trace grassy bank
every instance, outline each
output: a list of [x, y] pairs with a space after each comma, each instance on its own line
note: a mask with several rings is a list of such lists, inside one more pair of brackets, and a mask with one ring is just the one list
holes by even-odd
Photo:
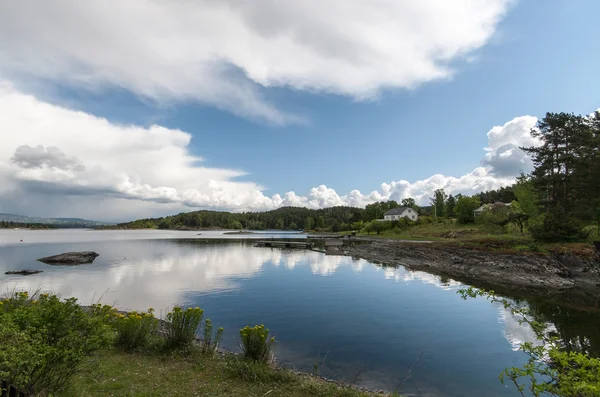
[[[363, 237], [415, 241], [429, 241], [446, 246], [455, 246], [470, 249], [516, 253], [530, 253], [547, 255], [568, 253], [585, 258], [593, 258], [596, 254], [592, 241], [598, 238], [596, 228], [590, 227], [590, 236], [588, 242], [568, 243], [541, 243], [535, 241], [528, 232], [522, 233], [517, 230], [511, 230], [507, 233], [492, 233], [487, 230], [484, 225], [476, 224], [463, 225], [445, 220], [443, 223], [436, 223], [412, 225], [403, 229], [397, 229], [387, 230], [379, 234], [360, 232], [356, 236]], [[350, 232], [341, 232], [342, 235]]]
[[224, 330], [213, 326], [210, 319], [205, 319], [203, 309], [175, 307], [162, 318], [155, 317], [151, 308], [144, 312], [121, 312], [109, 305], [80, 306], [74, 298], [62, 299], [54, 295], [39, 293], [13, 292], [0, 299], [0, 379], [32, 396], [236, 396], [332, 396], [363, 397], [375, 395], [312, 376], [278, 368], [273, 365], [274, 357], [272, 350], [275, 340], [264, 325], [248, 326], [238, 331], [240, 336], [242, 351], [241, 355], [219, 352], [218, 345]]
[[245, 362], [232, 355], [202, 356], [157, 355], [134, 353], [125, 353], [111, 348], [87, 359], [83, 366], [84, 370], [75, 376], [69, 387], [59, 395], [67, 397], [100, 396], [252, 396], [280, 396], [367, 397], [381, 394], [368, 393], [345, 387], [308, 375], [297, 374], [287, 370], [275, 369], [265, 364]]

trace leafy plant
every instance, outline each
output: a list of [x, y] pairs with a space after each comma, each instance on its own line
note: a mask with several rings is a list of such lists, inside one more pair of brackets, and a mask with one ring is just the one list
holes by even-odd
[[[528, 324], [534, 332], [540, 343], [523, 342], [519, 349], [529, 356], [527, 363], [522, 367], [507, 368], [500, 376], [500, 380], [504, 383], [507, 379], [514, 384], [523, 397], [526, 389], [535, 397], [546, 395], [564, 397], [592, 397], [600, 395], [600, 359], [591, 357], [584, 352], [567, 351], [558, 336], [548, 330], [548, 324], [536, 320], [528, 307], [518, 305], [504, 298], [498, 296], [492, 291], [478, 290], [471, 287], [458, 291], [464, 299], [482, 296], [493, 302], [501, 303], [504, 307], [520, 318], [520, 324]], [[525, 383], [521, 383], [524, 378]]]
[[190, 345], [193, 341], [200, 327], [203, 317], [203, 310], [197, 307], [195, 308], [187, 308], [186, 310], [176, 306], [173, 310], [167, 313], [166, 324], [166, 345], [170, 348], [180, 348]]
[[263, 325], [256, 325], [253, 327], [246, 326], [240, 330], [240, 334], [242, 342], [243, 356], [251, 360], [268, 363], [273, 359], [272, 351], [272, 346], [275, 340], [274, 337], [269, 338], [269, 330]]
[[110, 327], [101, 316], [92, 311], [86, 310], [79, 306], [75, 298], [62, 300], [55, 295], [33, 293], [31, 297], [27, 292], [17, 292], [0, 301], [0, 377], [30, 394], [48, 394], [63, 389], [70, 379], [80, 368], [80, 364], [85, 357], [109, 344], [112, 337]]
[[119, 314], [116, 319], [115, 323], [115, 327], [117, 331], [117, 345], [127, 350], [134, 350], [147, 345], [152, 334], [155, 333], [158, 327], [158, 319], [155, 318], [153, 312], [155, 311], [151, 308], [146, 312], [139, 312], [133, 311], [127, 314]]
[[222, 327], [217, 330], [214, 340], [212, 339], [213, 329], [212, 323], [210, 319], [206, 319], [204, 324], [203, 335], [203, 339], [201, 344], [201, 348], [203, 353], [213, 353], [217, 350], [224, 331]]

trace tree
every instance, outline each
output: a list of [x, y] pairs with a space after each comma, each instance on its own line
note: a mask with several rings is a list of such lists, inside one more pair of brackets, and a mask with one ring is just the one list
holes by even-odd
[[451, 218], [455, 217], [455, 212], [456, 200], [454, 196], [450, 195], [449, 195], [446, 201], [445, 209], [445, 213], [444, 215]]
[[503, 203], [499, 202], [494, 204], [485, 204], [483, 210], [475, 221], [485, 226], [488, 231], [500, 233], [505, 231], [505, 227], [510, 221], [509, 217], [510, 211], [509, 206], [507, 206]]
[[417, 206], [414, 198], [406, 198], [401, 200], [401, 206], [406, 207], [412, 208], [416, 210], [418, 209], [418, 206]]
[[350, 227], [351, 227], [352, 230], [359, 231], [363, 229], [364, 225], [365, 224], [361, 221], [357, 221], [359, 222], [353, 222]]
[[307, 217], [304, 222], [304, 229], [307, 230], [313, 230], [314, 226], [314, 219], [311, 217]]
[[532, 136], [541, 140], [542, 145], [521, 149], [531, 155], [534, 165], [532, 175], [532, 182], [544, 211], [542, 223], [531, 230], [535, 238], [550, 241], [578, 240], [585, 237], [582, 220], [586, 217], [590, 218], [590, 201], [598, 184], [593, 164], [599, 153], [597, 148], [590, 148], [596, 141], [594, 130], [594, 122], [584, 116], [565, 113], [547, 113], [531, 132]]
[[457, 222], [463, 224], [470, 223], [474, 221], [474, 216], [473, 211], [480, 206], [480, 201], [479, 197], [475, 196], [471, 197], [465, 196], [461, 196], [458, 200], [456, 204], [456, 208]]
[[290, 222], [289, 229], [293, 230], [297, 230], [298, 228], [297, 224], [294, 222], [292, 222], [291, 224]]
[[378, 221], [376, 220], [372, 222], [373, 226], [373, 230], [377, 232], [377, 234], [381, 234], [383, 232], [392, 228], [392, 222], [388, 221]]
[[325, 218], [323, 216], [319, 216], [317, 219], [317, 228], [321, 229], [325, 228]]
[[285, 228], [284, 221], [282, 218], [278, 218], [275, 225], [275, 229], [280, 230], [284, 229]]
[[397, 202], [393, 200], [388, 200], [390, 201], [384, 202], [385, 201], [373, 203], [366, 206], [363, 215], [362, 220], [366, 222], [373, 221], [371, 220], [379, 219], [383, 218], [384, 213], [393, 208], [397, 208], [399, 206]]
[[430, 198], [431, 203], [434, 208], [434, 215], [437, 217], [443, 217], [444, 213], [445, 203], [447, 196], [443, 189], [437, 189], [434, 193], [434, 197]]
[[531, 178], [521, 173], [521, 176], [517, 178], [517, 182], [513, 186], [513, 190], [519, 204], [520, 211], [527, 215], [530, 219], [534, 219], [538, 218], [540, 214], [538, 204], [539, 200], [535, 191]]

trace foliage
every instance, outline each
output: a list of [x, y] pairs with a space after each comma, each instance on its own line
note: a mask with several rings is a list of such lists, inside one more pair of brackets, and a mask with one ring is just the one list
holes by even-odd
[[139, 312], [133, 311], [126, 314], [119, 314], [114, 322], [117, 333], [117, 345], [127, 350], [134, 350], [147, 345], [152, 334], [155, 333], [158, 327], [158, 319], [153, 315], [154, 310], [151, 308], [146, 312]]
[[310, 217], [305, 218], [304, 227], [305, 230], [313, 230], [314, 226], [314, 220], [313, 218], [309, 216]]
[[512, 186], [500, 187], [499, 189], [482, 192], [477, 195], [480, 199], [481, 205], [486, 204], [492, 204], [498, 202], [508, 203], [513, 201], [517, 199], [514, 190], [514, 185]]
[[244, 357], [250, 360], [267, 363], [272, 361], [272, 345], [275, 341], [274, 337], [269, 338], [269, 330], [265, 329], [264, 325], [256, 325], [253, 327], [246, 326], [240, 330], [240, 334], [242, 342], [242, 348]]
[[457, 222], [461, 224], [472, 223], [474, 220], [474, 216], [473, 211], [480, 206], [480, 200], [477, 196], [472, 197], [462, 196], [457, 200], [456, 207]]
[[564, 343], [555, 333], [550, 331], [547, 324], [536, 320], [534, 315], [529, 307], [520, 305], [498, 296], [492, 291], [478, 290], [471, 287], [458, 291], [464, 299], [469, 297], [474, 298], [480, 296], [501, 304], [507, 309], [520, 318], [520, 324], [528, 324], [534, 332], [540, 343], [523, 342], [519, 349], [529, 356], [527, 363], [522, 367], [507, 368], [500, 376], [500, 380], [504, 383], [507, 379], [516, 386], [523, 397], [526, 389], [535, 397], [546, 395], [565, 397], [592, 397], [600, 395], [600, 359], [591, 357], [584, 352], [578, 352], [566, 349]]
[[80, 369], [80, 365], [85, 357], [109, 343], [112, 337], [112, 333], [104, 318], [94, 311], [86, 311], [78, 305], [75, 298], [60, 300], [56, 295], [40, 294], [36, 293], [30, 296], [27, 292], [17, 292], [0, 301], [0, 377], [31, 394], [52, 393], [63, 389], [74, 374]]
[[531, 175], [531, 181], [543, 212], [544, 220], [531, 230], [535, 238], [545, 241], [567, 241], [580, 240], [583, 236], [582, 231], [586, 223], [596, 218], [600, 221], [598, 210], [600, 202], [600, 124], [598, 120], [600, 113], [597, 112], [591, 117], [565, 113], [547, 113], [531, 132], [532, 136], [539, 139], [542, 145], [521, 149], [531, 155], [535, 167]]
[[364, 222], [362, 221], [357, 221], [359, 222], [354, 222], [350, 225], [350, 229], [353, 230], [359, 231], [363, 229], [364, 225]]
[[[179, 214], [162, 218], [143, 219], [109, 227], [123, 229], [153, 228], [168, 229], [192, 229], [207, 228], [230, 229], [250, 229], [255, 230], [274, 229], [293, 230], [302, 225], [305, 230], [311, 230], [316, 227], [329, 228], [337, 224], [355, 222], [363, 220], [363, 209], [351, 207], [339, 206], [315, 210], [298, 207], [283, 207], [273, 211], [259, 212], [231, 213], [219, 211], [209, 211], [205, 210]], [[322, 227], [317, 224], [319, 217], [322, 217]]]
[[567, 211], [560, 206], [556, 206], [544, 216], [542, 221], [534, 224], [530, 224], [529, 228], [532, 235], [537, 241], [552, 242], [568, 242], [585, 241], [590, 233], [585, 230], [583, 222], [576, 218], [569, 215]]
[[445, 206], [447, 195], [443, 189], [438, 189], [434, 191], [434, 197], [430, 198], [430, 202], [434, 209], [434, 217], [443, 217], [445, 212]]
[[414, 209], [418, 211], [419, 208], [414, 198], [406, 198], [401, 200], [401, 206], [406, 207], [408, 207]]
[[0, 221], [0, 229], [4, 229], [8, 228], [11, 229], [16, 228], [39, 229], [52, 229], [60, 227], [57, 225], [37, 223], [26, 223], [10, 221]]
[[483, 225], [488, 232], [500, 234], [506, 232], [505, 228], [508, 223], [511, 212], [510, 208], [502, 203], [497, 203], [493, 204], [485, 204], [483, 210], [479, 216], [477, 216], [476, 222], [477, 222]]
[[203, 310], [197, 307], [184, 309], [176, 306], [173, 310], [167, 313], [166, 320], [166, 346], [170, 348], [180, 348], [188, 346], [194, 341], [195, 336], [199, 330], [203, 317]]
[[362, 214], [362, 221], [369, 222], [374, 220], [383, 218], [384, 214], [391, 209], [399, 207], [398, 203], [394, 200], [390, 200], [386, 202], [383, 201], [370, 204], [366, 206]]
[[455, 211], [456, 203], [456, 199], [453, 195], [449, 195], [446, 201], [445, 206], [445, 210], [444, 215], [447, 217], [452, 218], [456, 216]]
[[218, 329], [213, 340], [212, 334], [213, 328], [212, 323], [210, 319], [206, 319], [204, 324], [203, 335], [203, 339], [201, 344], [201, 348], [203, 353], [215, 353], [217, 350], [224, 331], [222, 327]]
[[325, 228], [325, 219], [322, 215], [317, 218], [317, 222], [316, 224], [318, 229], [322, 229]]
[[517, 182], [513, 186], [513, 190], [520, 208], [521, 212], [528, 216], [529, 219], [537, 219], [540, 215], [539, 207], [538, 205], [539, 199], [535, 190], [531, 179], [522, 173], [521, 176], [517, 178]]

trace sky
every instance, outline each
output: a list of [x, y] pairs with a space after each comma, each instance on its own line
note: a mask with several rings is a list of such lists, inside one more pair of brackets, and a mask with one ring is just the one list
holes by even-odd
[[413, 197], [423, 205], [440, 187], [450, 194], [471, 194], [511, 184], [520, 172], [529, 172], [533, 164], [518, 147], [539, 145], [529, 132], [546, 112], [590, 113], [600, 106], [600, 53], [598, 49], [600, 3], [595, 0], [421, 0], [279, 0], [196, 0], [160, 0], [18, 1], [0, 0], [0, 213], [120, 221], [198, 210], [262, 211], [290, 205], [320, 208], [338, 205], [364, 206], [376, 201]]

